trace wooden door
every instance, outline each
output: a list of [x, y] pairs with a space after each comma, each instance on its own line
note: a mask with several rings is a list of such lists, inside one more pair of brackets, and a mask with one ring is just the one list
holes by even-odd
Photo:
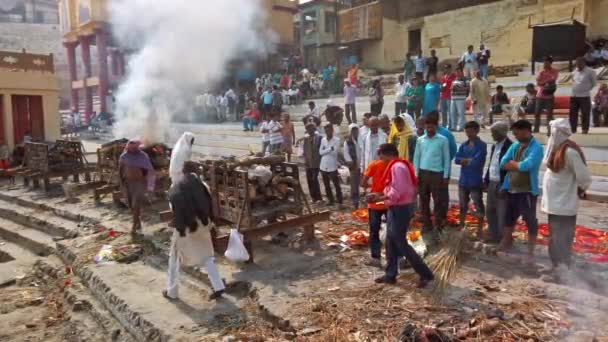
[[31, 134], [33, 139], [41, 141], [45, 140], [44, 131], [44, 116], [42, 96], [28, 96], [29, 111], [30, 119], [30, 128]]
[[14, 139], [16, 145], [22, 142], [25, 135], [30, 135], [35, 140], [41, 141], [44, 140], [44, 126], [43, 115], [42, 96], [12, 95]]

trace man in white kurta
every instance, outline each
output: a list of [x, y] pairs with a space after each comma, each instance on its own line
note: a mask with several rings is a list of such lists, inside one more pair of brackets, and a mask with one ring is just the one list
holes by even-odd
[[579, 199], [589, 187], [592, 181], [591, 174], [586, 164], [585, 158], [579, 146], [568, 138], [572, 133], [568, 119], [556, 119], [550, 123], [551, 135], [548, 143], [544, 161], [547, 167], [543, 180], [541, 207], [542, 211], [548, 214], [548, 220], [550, 235], [549, 253], [554, 269], [554, 275], [557, 279], [566, 267], [571, 267], [571, 249], [575, 233], [576, 217], [579, 205]]
[[368, 165], [373, 161], [377, 159], [378, 155], [377, 151], [379, 146], [387, 142], [387, 135], [384, 131], [379, 129], [380, 123], [379, 119], [375, 117], [370, 118], [368, 124], [369, 126], [369, 130], [363, 138], [362, 136], [361, 148], [362, 152], [361, 161], [361, 170], [366, 170]]
[[180, 265], [200, 267], [205, 265], [213, 290], [210, 299], [218, 299], [225, 290], [225, 286], [214, 262], [214, 251], [210, 232], [213, 227], [213, 206], [209, 188], [195, 173], [195, 165], [189, 161], [194, 140], [193, 133], [185, 132], [177, 142], [173, 151], [169, 170], [172, 183], [169, 193], [170, 206], [173, 212], [175, 229], [172, 237], [169, 257], [167, 290], [163, 290], [163, 296], [169, 299], [176, 299], [179, 295], [179, 281]]

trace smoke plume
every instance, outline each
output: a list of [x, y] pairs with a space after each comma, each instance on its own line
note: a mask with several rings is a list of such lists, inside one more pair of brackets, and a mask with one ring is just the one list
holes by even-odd
[[191, 115], [195, 95], [205, 88], [213, 85], [224, 77], [228, 62], [236, 58], [263, 56], [272, 48], [273, 33], [264, 28], [265, 17], [260, 0], [175, 0], [169, 1], [147, 0], [111, 0], [110, 5], [110, 20], [115, 36], [121, 46], [129, 51], [127, 77], [116, 93], [116, 107], [117, 121], [114, 132], [117, 137], [139, 137], [146, 141], [164, 141], [169, 132], [170, 122], [178, 117], [185, 118]]

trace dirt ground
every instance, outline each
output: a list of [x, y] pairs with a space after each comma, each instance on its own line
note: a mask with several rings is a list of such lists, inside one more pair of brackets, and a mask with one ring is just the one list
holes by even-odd
[[[308, 244], [301, 241], [302, 234], [295, 231], [277, 245], [268, 238], [255, 243], [256, 263], [251, 265], [235, 265], [222, 258], [217, 260], [222, 275], [229, 284], [248, 283], [246, 295], [238, 296], [234, 303], [212, 306], [207, 303], [189, 309], [200, 329], [189, 332], [182, 326], [177, 328], [183, 341], [286, 341], [447, 341], [457, 339], [475, 341], [608, 341], [608, 327], [605, 314], [608, 310], [608, 299], [605, 277], [608, 273], [606, 265], [588, 263], [583, 256], [577, 256], [576, 267], [564, 285], [542, 281], [542, 271], [548, 267], [547, 250], [542, 246], [537, 247], [537, 267], [527, 268], [520, 259], [526, 245], [519, 241], [513, 253], [494, 255], [471, 250], [441, 300], [429, 289], [419, 290], [414, 285], [416, 277], [411, 269], [403, 270], [395, 286], [374, 285], [373, 279], [381, 275], [383, 270], [363, 265], [368, 255], [367, 247], [342, 247], [340, 237], [351, 230], [367, 230], [367, 224], [352, 217], [349, 209], [339, 210], [320, 206], [318, 210], [328, 209], [332, 211], [331, 221], [316, 225], [317, 244]], [[54, 277], [36, 267], [16, 284], [0, 289], [0, 341], [113, 341], [112, 329], [102, 327], [78, 305], [66, 303], [65, 291], [77, 291], [85, 286], [64, 267], [54, 263]], [[83, 229], [90, 229], [84, 238], [68, 242], [79, 252], [75, 264], [94, 265], [92, 257], [102, 244], [136, 243], [143, 247], [144, 253], [140, 260], [105, 272], [118, 285], [131, 286], [128, 291], [136, 291], [134, 283], [122, 284], [126, 276], [146, 267], [159, 251], [149, 245], [168, 247], [169, 228], [158, 219], [158, 211], [166, 209], [166, 202], [159, 201], [144, 213], [144, 237], [133, 242], [125, 235], [109, 240], [107, 228], [126, 233], [129, 229], [129, 216], [127, 210], [114, 208], [108, 198], [100, 205], [94, 205], [89, 192], [68, 201], [58, 192], [46, 196], [16, 188], [10, 195], [37, 201], [102, 222], [104, 230], [96, 231], [95, 225], [83, 225]], [[146, 296], [138, 302], [151, 321], [163, 323], [162, 313], [175, 304], [168, 302], [158, 295], [165, 281], [163, 272], [156, 271], [150, 281], [141, 279]], [[584, 202], [579, 222], [594, 227], [603, 226], [608, 220], [607, 204]], [[430, 247], [431, 255], [441, 247]], [[160, 311], [154, 315], [148, 307]], [[104, 275], [103, 267], [96, 270]]]

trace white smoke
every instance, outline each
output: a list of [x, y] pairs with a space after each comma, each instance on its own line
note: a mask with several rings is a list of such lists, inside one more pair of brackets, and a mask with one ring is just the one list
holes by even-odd
[[163, 141], [168, 134], [171, 120], [179, 116], [189, 116], [196, 94], [206, 87], [212, 86], [224, 77], [227, 65], [232, 59], [247, 56], [263, 56], [273, 48], [274, 34], [264, 27], [265, 14], [259, 0], [111, 0], [110, 5], [110, 21], [119, 44], [132, 52], [129, 57], [126, 80], [119, 88], [116, 98], [117, 121], [114, 132], [117, 137], [139, 137], [149, 141]]

